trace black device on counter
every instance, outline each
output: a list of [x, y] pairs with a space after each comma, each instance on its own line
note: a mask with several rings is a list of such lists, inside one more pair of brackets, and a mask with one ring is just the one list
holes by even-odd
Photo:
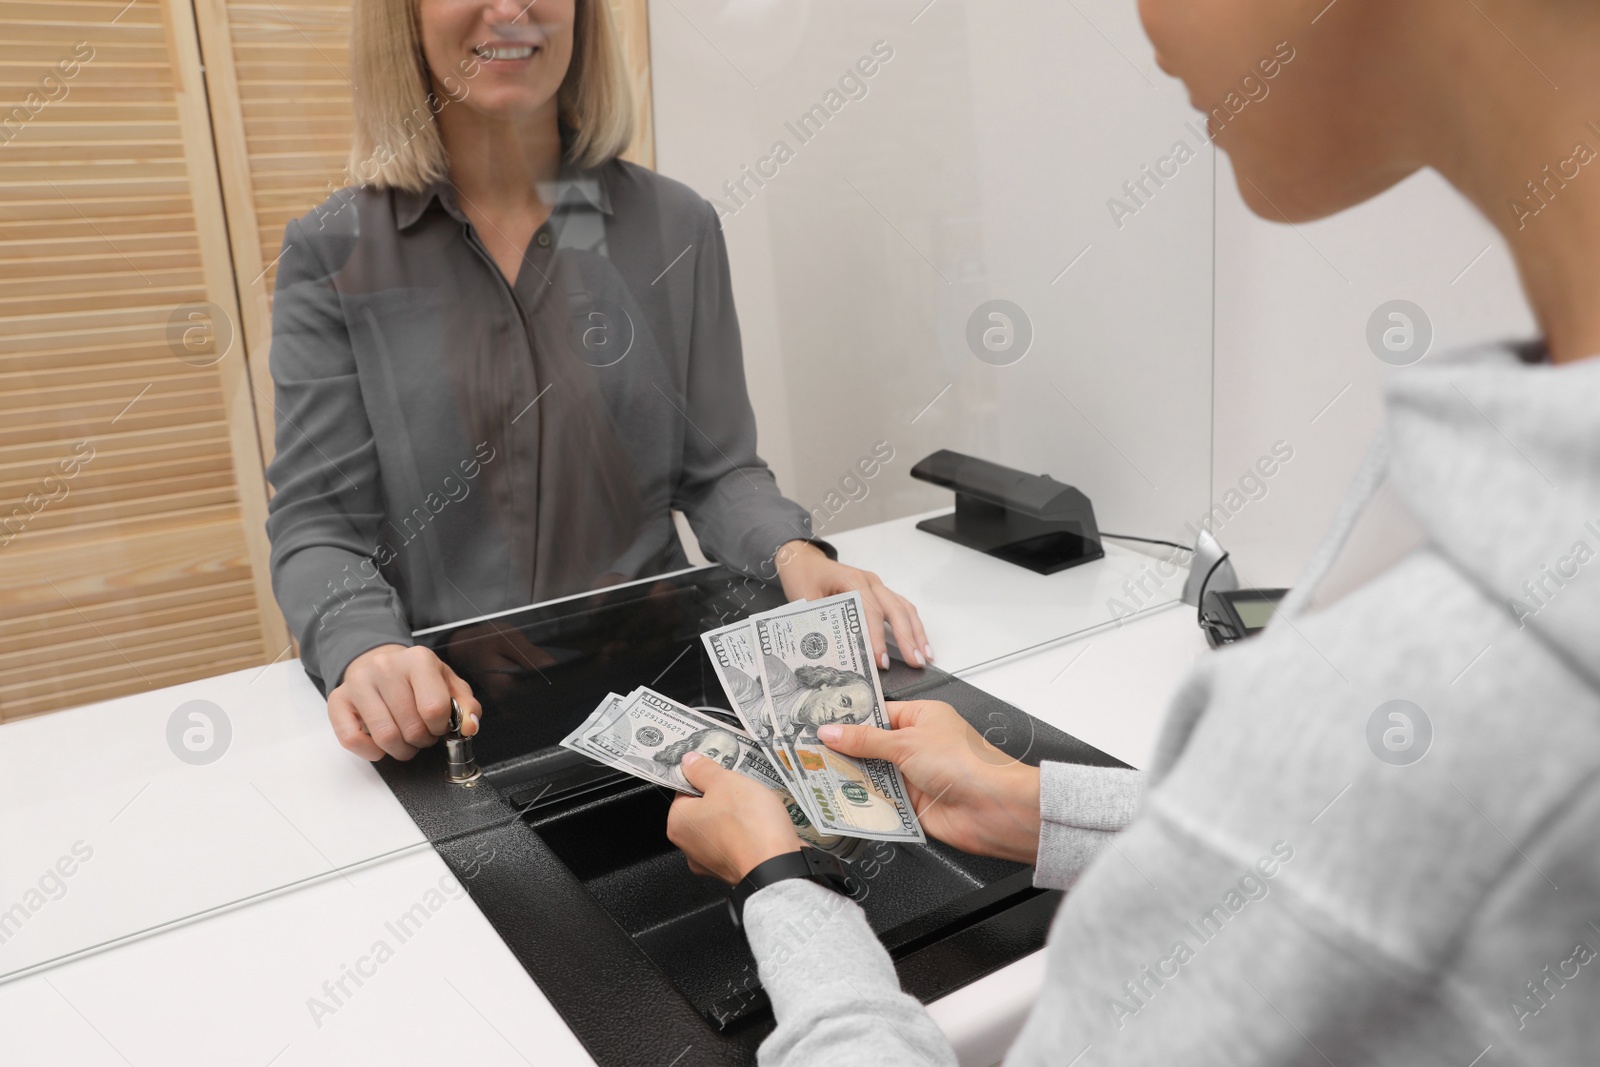
[[[483, 704], [482, 730], [471, 739], [481, 774], [471, 788], [453, 781], [447, 754], [434, 746], [408, 761], [382, 760], [377, 770], [514, 955], [598, 1064], [667, 1064], [692, 1045], [694, 1063], [708, 1067], [750, 1066], [773, 1021], [748, 942], [730, 914], [728, 890], [717, 880], [695, 875], [664, 833], [672, 792], [597, 763], [558, 744], [607, 693], [647, 685], [691, 706], [725, 708], [727, 700], [700, 639], [701, 632], [784, 603], [782, 590], [712, 565], [415, 634], [471, 685]], [[856, 900], [894, 960], [903, 989], [925, 1001], [944, 995], [1042, 947], [1061, 893], [1035, 888], [1029, 866], [966, 854], [931, 839], [926, 844], [869, 842], [843, 866], [863, 888]], [[1119, 761], [945, 672], [913, 669], [896, 660], [881, 676], [885, 698], [945, 700], [1012, 759], [1035, 765], [1042, 760], [1121, 767]], [[814, 873], [839, 878], [839, 868], [823, 859]]]
[[1261, 589], [1210, 590], [1205, 593], [1201, 609], [1201, 623], [1211, 647], [1216, 648], [1251, 637], [1265, 628], [1288, 589]]
[[917, 528], [1039, 573], [1048, 575], [1105, 556], [1091, 501], [1080, 490], [1042, 475], [1032, 475], [985, 460], [942, 449], [915, 464], [910, 476], [956, 491], [955, 512], [918, 522]]

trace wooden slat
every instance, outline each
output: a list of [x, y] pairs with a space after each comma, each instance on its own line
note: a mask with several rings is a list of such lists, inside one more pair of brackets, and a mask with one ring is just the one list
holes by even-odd
[[243, 532], [238, 523], [219, 516], [207, 521], [172, 517], [127, 536], [118, 536], [119, 530], [91, 543], [100, 555], [93, 571], [82, 568], [82, 546], [30, 545], [20, 539], [5, 550], [8, 579], [7, 602], [12, 611], [54, 612], [65, 609], [84, 610], [85, 606], [183, 587], [250, 577]]
[[[94, 443], [97, 458], [103, 455], [139, 456], [147, 451], [165, 456], [174, 454], [199, 455], [216, 451], [218, 442], [225, 439], [226, 429], [220, 422], [213, 424], [162, 424], [151, 427], [133, 427], [124, 418], [95, 436]], [[72, 449], [74, 438], [63, 437], [51, 440], [32, 440], [0, 448], [0, 467], [11, 467], [21, 464], [37, 464], [41, 474]]]
[[76, 640], [59, 640], [53, 645], [51, 658], [41, 658], [35, 651], [17, 650], [0, 652], [0, 671], [11, 684], [35, 682], [62, 678], [59, 662], [90, 663], [108, 659], [107, 651], [113, 651], [141, 663], [148, 663], [159, 655], [167, 655], [178, 649], [249, 641], [258, 628], [253, 606], [248, 604], [244, 610], [223, 614], [209, 613], [203, 618], [182, 620], [160, 625], [149, 622], [133, 633], [115, 636], [100, 633], [91, 628]]
[[27, 650], [48, 649], [58, 645], [103, 635], [114, 641], [120, 636], [137, 634], [147, 629], [190, 620], [201, 620], [255, 610], [253, 594], [248, 582], [228, 583], [223, 582], [185, 588], [175, 592], [124, 598], [98, 605], [86, 605], [37, 614], [29, 624], [0, 620], [0, 642], [6, 649]]

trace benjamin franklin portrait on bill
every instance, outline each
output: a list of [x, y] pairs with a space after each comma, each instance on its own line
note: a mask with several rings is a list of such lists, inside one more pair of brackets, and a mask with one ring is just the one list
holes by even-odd
[[769, 655], [764, 657], [764, 666], [771, 689], [772, 703], [779, 730], [792, 740], [814, 741], [817, 727], [830, 724], [857, 724], [871, 720], [876, 695], [871, 681], [859, 673], [821, 665], [807, 665], [792, 669], [781, 660]]

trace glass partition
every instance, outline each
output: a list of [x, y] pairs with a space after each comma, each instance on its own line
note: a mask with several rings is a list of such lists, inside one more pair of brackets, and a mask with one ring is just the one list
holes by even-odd
[[[918, 460], [943, 448], [1056, 480], [1088, 495], [1101, 531], [1187, 542], [1209, 503], [1213, 158], [1200, 121], [1153, 63], [1130, 3], [984, 5], [958, 0], [689, 0], [611, 4], [607, 32], [584, 0], [572, 24], [524, 17], [489, 31], [451, 19], [472, 5], [424, 3], [417, 105], [377, 114], [358, 95], [396, 66], [349, 28], [371, 4], [239, 6], [94, 11], [82, 25], [34, 26], [6, 60], [41, 104], [0, 134], [0, 229], [38, 254], [0, 261], [6, 424], [0, 428], [1, 566], [20, 610], [0, 624], [0, 770], [0, 980], [405, 854], [508, 817], [503, 801], [461, 802], [450, 826], [420, 829], [330, 728], [325, 695], [374, 647], [420, 640], [471, 682], [486, 706], [484, 750], [493, 756], [494, 706], [537, 704], [542, 669], [639, 679], [697, 669], [693, 605], [662, 592], [757, 581], [762, 604], [783, 596], [771, 559], [788, 542], [820, 538], [915, 602], [944, 643], [938, 666], [952, 674], [1179, 599], [1182, 572], [1109, 539], [1104, 559], [1046, 577], [914, 528], [952, 505], [952, 493], [909, 476]], [[565, 100], [540, 129], [560, 139], [552, 156], [533, 135], [504, 151], [489, 115], [521, 92], [554, 100], [571, 52], [605, 31], [637, 107]], [[528, 634], [484, 621], [535, 603], [608, 604], [644, 589], [652, 609], [638, 634]], [[182, 91], [128, 73], [170, 67]], [[115, 102], [130, 129], [101, 128]], [[684, 615], [661, 630], [663, 596]]]
[[1079, 487], [1091, 499], [1101, 530], [1190, 544], [1209, 505], [1213, 158], [1204, 127], [1178, 84], [1157, 70], [1131, 4], [1006, 5], [749, 1], [652, 7], [658, 166], [716, 204], [729, 248], [763, 455], [823, 538], [838, 537], [846, 560], [876, 569], [911, 599], [955, 601], [940, 664], [955, 671], [1179, 599], [1186, 555], [1112, 540], [1104, 566], [1047, 577], [946, 548], [904, 521], [890, 538], [846, 532], [952, 507], [952, 493], [909, 477], [919, 459], [944, 448]]

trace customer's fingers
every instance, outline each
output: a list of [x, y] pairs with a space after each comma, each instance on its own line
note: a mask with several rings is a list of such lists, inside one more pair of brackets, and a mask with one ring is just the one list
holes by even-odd
[[706, 758], [695, 751], [686, 754], [680, 765], [680, 769], [691, 786], [703, 793], [709, 793], [717, 789], [719, 784], [726, 783], [729, 776], [739, 778], [738, 774], [723, 767], [717, 760]]
[[383, 757], [384, 751], [362, 727], [362, 721], [348, 695], [341, 689], [335, 689], [328, 699], [328, 711], [330, 722], [341, 745], [349, 751], [369, 761], [377, 761]]
[[885, 730], [869, 725], [850, 725], [830, 724], [817, 729], [818, 739], [835, 751], [859, 758], [882, 759], [898, 762], [906, 756], [909, 750], [905, 737], [894, 730]]
[[[706, 853], [708, 859], [719, 857], [722, 852], [699, 825], [707, 799], [679, 793], [669, 808], [666, 830], [667, 838], [684, 853], [693, 872], [699, 875], [717, 876], [717, 872], [695, 858], [702, 853]], [[701, 760], [701, 764], [715, 761]]]
[[959, 714], [949, 705], [941, 701], [923, 700], [912, 701], [889, 701], [885, 704], [892, 729], [898, 730], [920, 725], [933, 725], [937, 720], [951, 717], [964, 723]]

